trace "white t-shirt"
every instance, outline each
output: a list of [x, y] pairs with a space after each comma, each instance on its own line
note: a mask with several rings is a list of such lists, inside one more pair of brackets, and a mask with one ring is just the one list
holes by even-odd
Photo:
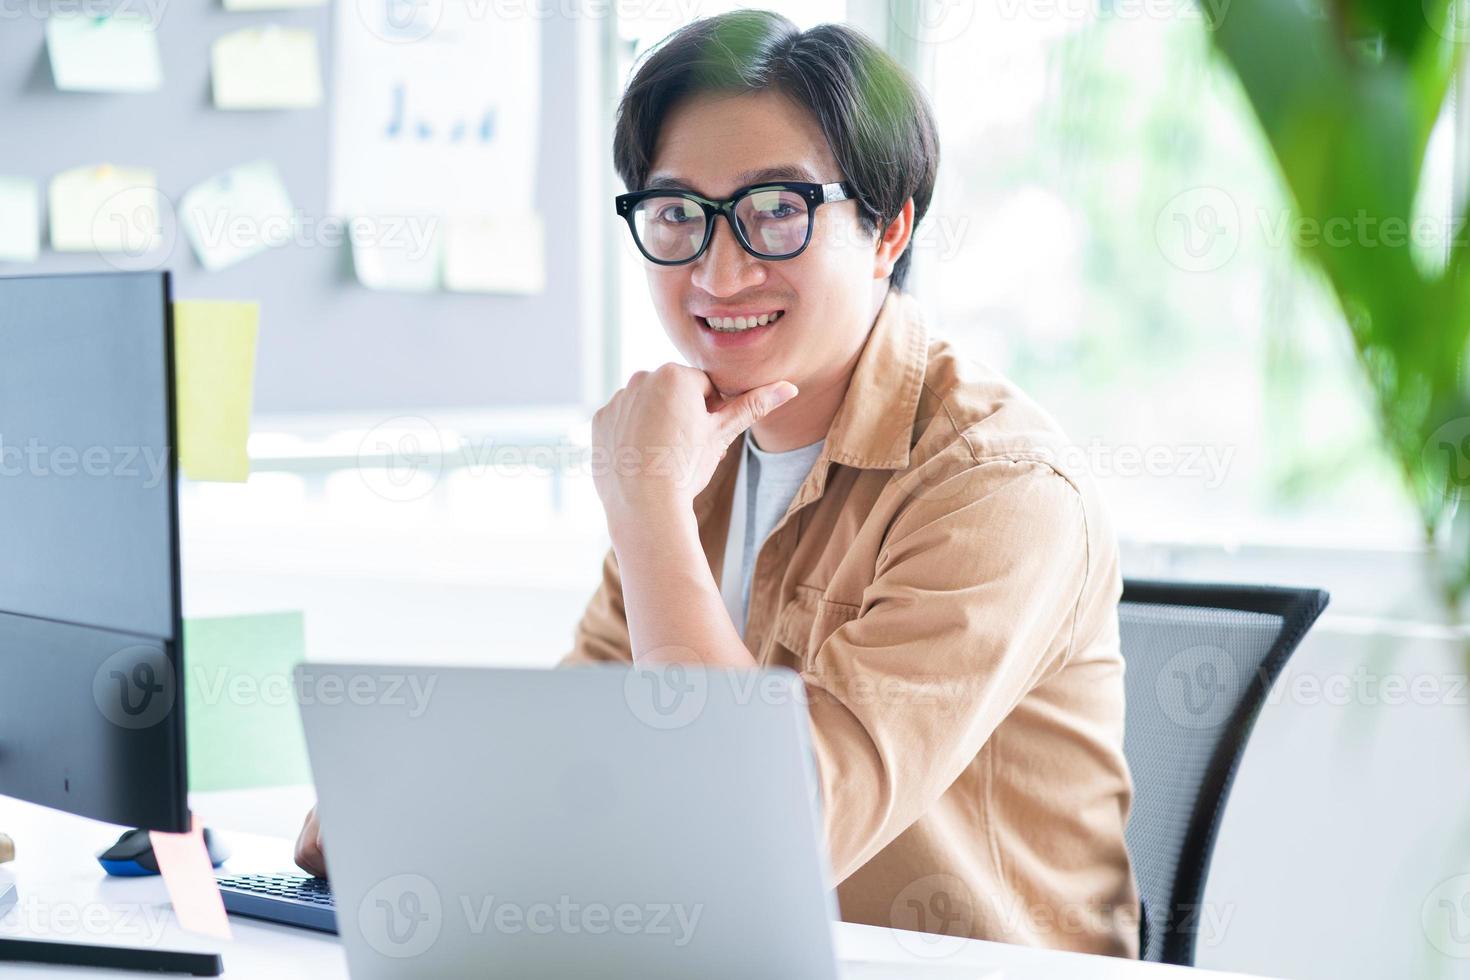
[[772, 453], [757, 448], [752, 433], [747, 431], [731, 503], [731, 513], [722, 569], [721, 590], [725, 605], [740, 635], [744, 639], [750, 590], [756, 558], [766, 538], [783, 516], [821, 452], [824, 440], [786, 452]]

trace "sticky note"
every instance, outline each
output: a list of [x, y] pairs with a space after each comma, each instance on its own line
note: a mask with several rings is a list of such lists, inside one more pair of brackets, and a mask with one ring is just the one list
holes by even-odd
[[438, 290], [440, 283], [440, 260], [439, 219], [425, 216], [387, 219], [354, 219], [350, 226], [354, 272], [360, 283], [370, 289], [412, 292], [428, 292]]
[[262, 29], [243, 29], [220, 37], [213, 43], [211, 55], [214, 106], [221, 109], [286, 109], [315, 107], [322, 102], [322, 83], [316, 36], [311, 30], [269, 26]]
[[307, 8], [326, 5], [327, 0], [223, 0], [224, 9], [231, 12], [238, 12], [295, 9]]
[[180, 201], [179, 218], [201, 264], [210, 271], [226, 268], [269, 248], [285, 244], [291, 240], [293, 225], [292, 203], [275, 165], [269, 161], [257, 161], [232, 168], [191, 188]]
[[305, 659], [304, 617], [299, 611], [227, 617], [189, 619], [184, 622], [184, 664], [189, 783], [192, 792], [310, 784], [308, 757], [291, 684], [294, 667]]
[[154, 171], [101, 164], [74, 168], [52, 176], [48, 189], [51, 248], [65, 252], [124, 252], [135, 256], [147, 253], [161, 244], [160, 207]]
[[159, 90], [163, 77], [155, 26], [140, 15], [118, 13], [113, 15], [91, 16], [77, 12], [52, 14], [47, 20], [46, 39], [52, 73], [57, 89], [64, 91], [112, 92], [145, 92]]
[[149, 839], [178, 922], [184, 930], [225, 939], [231, 939], [230, 928], [198, 820], [194, 817], [191, 832], [178, 834], [149, 831]]
[[244, 482], [249, 476], [248, 440], [252, 402], [254, 366], [258, 333], [259, 309], [257, 303], [222, 301], [181, 301], [173, 303], [178, 443], [178, 462], [190, 480]]
[[35, 262], [39, 252], [39, 192], [36, 182], [27, 178], [0, 176], [0, 262]]
[[544, 289], [544, 229], [539, 213], [523, 213], [488, 216], [452, 218], [446, 222], [443, 247], [443, 281], [446, 289], [459, 292], [538, 293]]

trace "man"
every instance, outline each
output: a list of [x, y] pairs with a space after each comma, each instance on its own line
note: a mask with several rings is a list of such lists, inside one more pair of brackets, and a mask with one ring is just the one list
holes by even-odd
[[[594, 416], [593, 441], [605, 461], [595, 476], [613, 546], [565, 664], [784, 666], [799, 671], [806, 685], [830, 860], [844, 920], [1136, 957], [1138, 904], [1123, 834], [1132, 789], [1122, 751], [1124, 699], [1116, 611], [1121, 585], [1115, 540], [1092, 484], [1060, 463], [1064, 439], [1050, 418], [999, 375], [963, 362], [946, 343], [928, 340], [912, 300], [903, 293], [914, 230], [930, 203], [939, 154], [931, 113], [918, 87], [893, 61], [856, 31], [832, 24], [803, 32], [775, 14], [746, 10], [698, 22], [668, 38], [637, 70], [619, 106], [614, 160], [628, 192], [616, 204], [647, 264], [649, 285], [662, 325], [689, 364], [638, 373]], [[313, 815], [298, 841], [298, 863], [318, 874], [323, 862]]]

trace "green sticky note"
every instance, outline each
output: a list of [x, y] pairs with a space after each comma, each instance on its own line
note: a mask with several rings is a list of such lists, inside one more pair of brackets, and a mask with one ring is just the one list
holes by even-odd
[[310, 770], [292, 684], [292, 668], [304, 659], [304, 617], [299, 611], [234, 617], [188, 619], [184, 625], [185, 706], [189, 784], [191, 791], [212, 791], [303, 784], [310, 783]]
[[178, 455], [183, 472], [193, 480], [244, 482], [249, 476], [248, 441], [252, 400], [254, 365], [258, 334], [259, 309], [256, 303], [221, 301], [182, 301], [173, 303], [177, 405]]
[[47, 44], [52, 73], [57, 89], [64, 91], [112, 92], [151, 92], [161, 88], [163, 77], [155, 24], [141, 16], [122, 13], [110, 16], [92, 16], [75, 11], [53, 13], [48, 19], [46, 27]]

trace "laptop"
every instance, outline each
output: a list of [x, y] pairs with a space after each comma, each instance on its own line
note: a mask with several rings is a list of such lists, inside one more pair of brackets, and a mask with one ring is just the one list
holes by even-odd
[[[828, 879], [803, 689], [791, 671], [737, 672], [688, 668], [537, 670], [305, 664], [294, 675], [326, 845], [330, 892], [319, 882], [300, 904], [332, 912], [355, 980], [480, 977], [525, 980], [581, 976], [721, 980], [847, 980], [888, 977], [991, 978], [998, 974], [983, 968], [837, 963], [830, 924], [838, 912]], [[290, 920], [277, 912], [298, 900], [291, 886], [260, 875], [254, 907], [238, 907], [250, 888], [225, 891], [236, 912]], [[318, 911], [315, 928], [332, 926]]]

